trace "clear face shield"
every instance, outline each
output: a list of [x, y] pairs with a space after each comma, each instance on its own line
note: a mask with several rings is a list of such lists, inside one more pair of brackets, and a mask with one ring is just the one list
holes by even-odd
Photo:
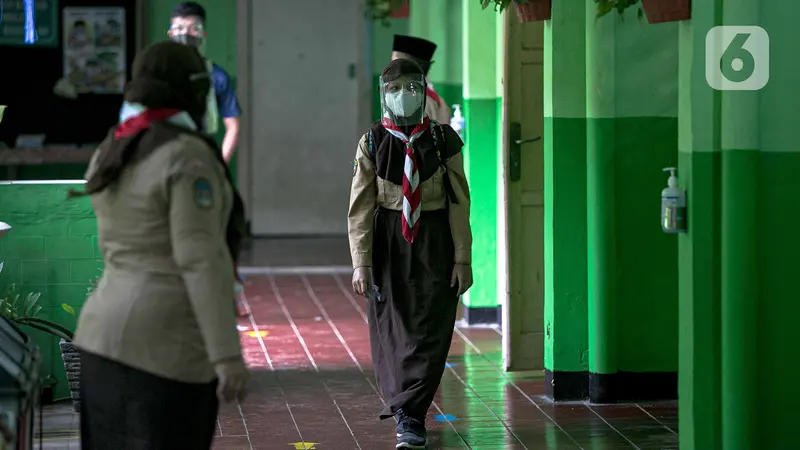
[[414, 75], [403, 75], [391, 81], [380, 83], [380, 94], [382, 110], [382, 117], [397, 126], [414, 126], [422, 123], [425, 117], [424, 113], [426, 94], [426, 84], [424, 75], [412, 74]]

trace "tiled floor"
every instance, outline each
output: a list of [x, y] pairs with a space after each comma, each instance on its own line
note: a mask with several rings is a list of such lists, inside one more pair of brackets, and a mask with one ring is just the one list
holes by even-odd
[[[376, 393], [371, 371], [363, 301], [350, 295], [349, 277], [330, 275], [309, 276], [249, 276], [246, 281], [248, 299], [253, 315], [240, 321], [245, 356], [254, 373], [250, 396], [239, 405], [225, 406], [220, 413], [215, 449], [264, 449], [375, 450], [394, 448], [393, 424], [375, 420], [382, 403]], [[492, 329], [458, 329], [453, 339], [448, 366], [429, 418], [431, 449], [592, 449], [678, 449], [676, 403], [591, 406], [584, 403], [551, 404], [542, 397], [543, 381], [541, 373], [504, 373], [500, 368], [500, 341], [498, 332]], [[46, 448], [78, 448], [62, 446], [49, 434]], [[53, 411], [51, 419], [60, 415]]]

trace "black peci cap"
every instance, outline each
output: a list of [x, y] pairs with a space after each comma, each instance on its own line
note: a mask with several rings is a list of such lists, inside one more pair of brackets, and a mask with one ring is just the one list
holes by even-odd
[[410, 56], [427, 62], [431, 62], [437, 45], [430, 41], [424, 39], [403, 35], [394, 35], [393, 51], [405, 53]]

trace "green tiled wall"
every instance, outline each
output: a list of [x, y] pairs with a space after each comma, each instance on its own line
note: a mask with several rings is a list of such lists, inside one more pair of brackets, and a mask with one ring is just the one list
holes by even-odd
[[[87, 294], [92, 279], [100, 275], [102, 260], [97, 247], [96, 221], [88, 199], [67, 199], [67, 191], [71, 188], [82, 189], [81, 184], [61, 184], [44, 182], [40, 184], [18, 183], [0, 183], [0, 220], [12, 226], [12, 230], [0, 240], [0, 261], [4, 261], [4, 269], [0, 276], [0, 292], [5, 293], [9, 284], [15, 283], [18, 291], [24, 295], [28, 292], [41, 292], [40, 304], [43, 308], [39, 317], [57, 322], [74, 330], [75, 318], [61, 308], [64, 303], [71, 305], [78, 314]], [[56, 397], [69, 396], [57, 339], [39, 331], [26, 329], [40, 348], [43, 357], [42, 376], [53, 374], [59, 381], [56, 387]]]

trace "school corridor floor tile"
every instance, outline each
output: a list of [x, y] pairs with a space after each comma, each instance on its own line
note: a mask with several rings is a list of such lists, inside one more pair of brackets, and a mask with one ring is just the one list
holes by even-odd
[[[394, 422], [376, 420], [383, 403], [377, 393], [371, 367], [364, 299], [351, 295], [349, 275], [252, 275], [244, 279], [250, 315], [238, 320], [246, 361], [254, 372], [249, 396], [239, 404], [225, 405], [219, 413], [214, 450], [259, 449], [378, 450], [395, 448]], [[516, 450], [521, 449], [580, 449], [593, 450], [626, 449], [678, 449], [677, 402], [596, 406], [581, 402], [552, 404], [545, 399], [542, 372], [506, 373], [501, 369], [501, 335], [495, 328], [456, 328], [444, 377], [428, 417], [430, 449]], [[45, 448], [78, 449], [77, 418], [52, 409], [44, 415]], [[61, 436], [54, 435], [53, 428], [60, 429]]]

